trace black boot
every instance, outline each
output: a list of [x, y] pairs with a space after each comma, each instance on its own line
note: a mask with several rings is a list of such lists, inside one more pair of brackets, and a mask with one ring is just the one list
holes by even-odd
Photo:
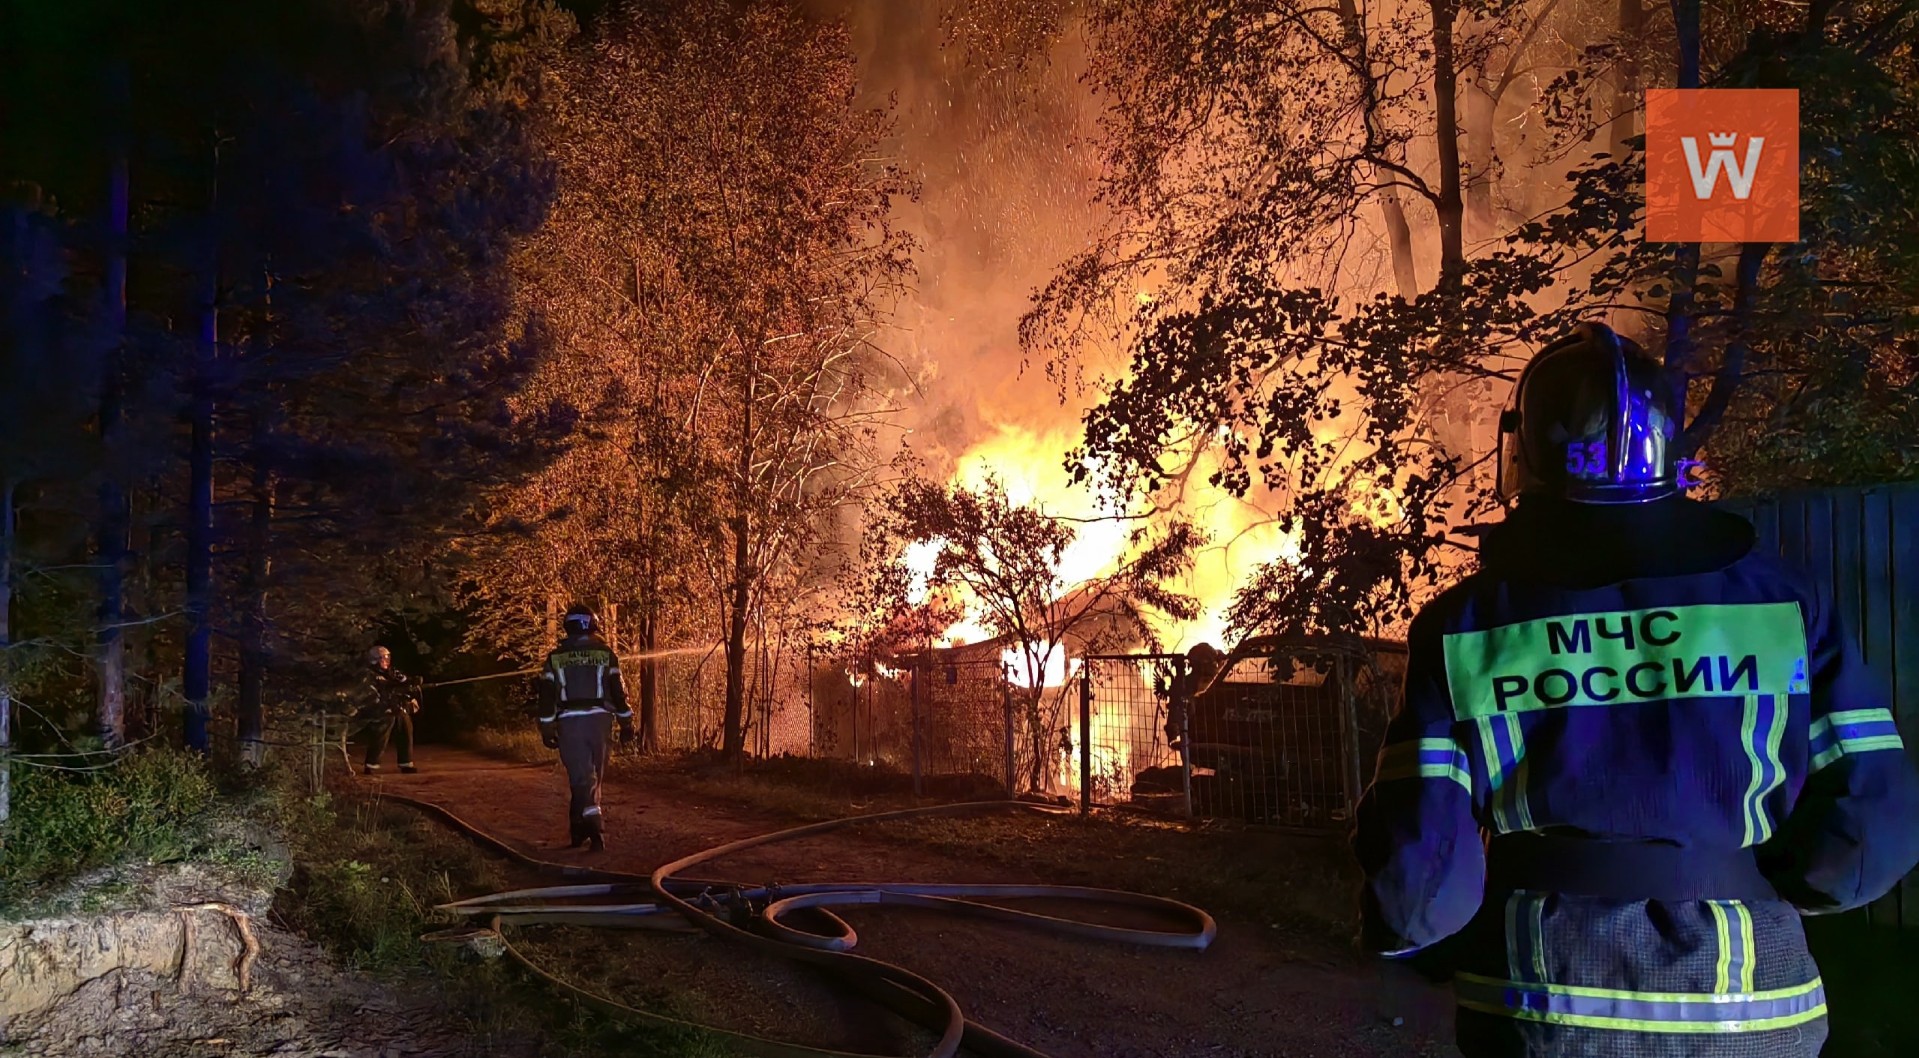
[[589, 838], [588, 845], [589, 852], [597, 853], [604, 852], [606, 848], [606, 843], [603, 834], [599, 833], [595, 833]]

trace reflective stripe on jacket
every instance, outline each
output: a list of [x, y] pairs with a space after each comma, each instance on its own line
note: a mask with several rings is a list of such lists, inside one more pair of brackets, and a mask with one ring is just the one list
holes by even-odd
[[599, 637], [588, 634], [568, 637], [547, 657], [540, 676], [543, 724], [570, 716], [604, 711], [622, 719], [631, 718], [617, 656]]

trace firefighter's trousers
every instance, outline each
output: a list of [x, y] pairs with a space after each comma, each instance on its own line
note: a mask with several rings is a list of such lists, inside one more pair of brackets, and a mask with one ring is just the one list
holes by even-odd
[[366, 744], [364, 763], [368, 769], [378, 769], [389, 740], [394, 744], [398, 763], [403, 768], [411, 768], [413, 764], [413, 722], [410, 713], [388, 712], [383, 715], [371, 718], [363, 729], [362, 736]]
[[1796, 912], [1780, 900], [1625, 901], [1540, 892], [1494, 893], [1465, 935], [1455, 990], [1459, 1006], [1457, 1041], [1465, 1058], [1816, 1058], [1827, 1036], [1823, 991]]
[[560, 717], [556, 722], [558, 726], [558, 749], [567, 773], [570, 790], [569, 822], [572, 840], [576, 843], [603, 832], [601, 809], [601, 788], [610, 753], [613, 718], [610, 713], [597, 709]]

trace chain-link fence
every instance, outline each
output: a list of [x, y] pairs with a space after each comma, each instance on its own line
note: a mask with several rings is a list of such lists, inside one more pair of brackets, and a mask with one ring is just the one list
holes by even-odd
[[810, 681], [810, 753], [823, 758], [845, 760], [912, 773], [917, 780], [929, 776], [980, 776], [1005, 786], [1013, 767], [1014, 699], [998, 659], [958, 657], [944, 658], [921, 657], [845, 664], [828, 663], [817, 666]]
[[[660, 750], [685, 752], [719, 747], [724, 731], [726, 692], [726, 660], [723, 649], [678, 652], [626, 663], [628, 697], [638, 705], [641, 696], [644, 666], [652, 665], [655, 675], [654, 729]], [[814, 755], [810, 721], [809, 660], [804, 652], [778, 652], [749, 643], [743, 682], [742, 728], [746, 749], [755, 756]]]
[[[1071, 658], [1038, 688], [1024, 687], [994, 649], [965, 648], [862, 661], [764, 653], [749, 657], [746, 692], [747, 750], [758, 757], [790, 754], [853, 762], [913, 776], [916, 791], [931, 777], [984, 778], [1010, 792], [1065, 796], [1083, 805], [1125, 805], [1176, 816], [1219, 817], [1309, 829], [1346, 827], [1371, 768], [1405, 670], [1403, 644], [1331, 637], [1264, 637], [1247, 641], [1230, 655], [1118, 654]], [[661, 749], [682, 750], [717, 746], [723, 722], [724, 657], [716, 653], [661, 659], [657, 725]]]
[[1347, 825], [1364, 784], [1370, 781], [1374, 757], [1404, 674], [1404, 646], [1382, 641], [1327, 637], [1262, 637], [1247, 641], [1227, 657], [1130, 655], [1088, 657], [1077, 671], [1081, 699], [1078, 793], [1087, 804], [1130, 803], [1163, 811], [1311, 829], [1339, 829]]
[[1001, 664], [995, 659], [954, 659], [945, 661], [926, 660], [915, 663], [910, 671], [919, 738], [918, 772], [933, 775], [961, 775], [993, 778], [1009, 788], [1017, 788], [1009, 778], [1017, 767], [1017, 733], [1016, 704]]
[[1191, 774], [1178, 753], [1180, 711], [1176, 708], [1187, 682], [1187, 659], [1181, 655], [1132, 654], [1087, 657], [1074, 666], [1078, 710], [1072, 737], [1073, 755], [1079, 774], [1071, 776], [1071, 787], [1093, 805], [1133, 802], [1186, 814]]
[[723, 727], [725, 676], [724, 656], [717, 650], [707, 654], [678, 654], [625, 664], [628, 695], [637, 702], [642, 692], [643, 667], [653, 667], [656, 691], [654, 729], [659, 749], [669, 751], [691, 751], [718, 745]]

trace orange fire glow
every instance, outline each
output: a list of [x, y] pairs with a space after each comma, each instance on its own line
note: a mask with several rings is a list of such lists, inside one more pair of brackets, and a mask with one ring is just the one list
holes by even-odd
[[[1061, 592], [1113, 571], [1130, 556], [1132, 524], [1101, 504], [1091, 491], [1072, 485], [1061, 457], [1080, 441], [1075, 416], [1058, 425], [1036, 428], [1014, 423], [999, 423], [989, 436], [973, 445], [956, 461], [953, 482], [974, 489], [990, 476], [999, 478], [1012, 502], [1035, 506], [1052, 515], [1074, 519], [1075, 538], [1062, 557], [1058, 570]], [[1296, 535], [1281, 531], [1259, 505], [1214, 494], [1187, 498], [1175, 510], [1199, 526], [1211, 541], [1180, 588], [1200, 602], [1202, 616], [1191, 622], [1162, 621], [1157, 629], [1165, 648], [1183, 650], [1202, 642], [1222, 643], [1225, 631], [1225, 611], [1233, 595], [1258, 565], [1273, 561], [1293, 561], [1298, 555]], [[991, 634], [971, 619], [948, 632], [950, 643], [975, 642]], [[1202, 478], [1215, 467], [1211, 457], [1203, 457]], [[930, 569], [931, 551], [916, 552]]]

